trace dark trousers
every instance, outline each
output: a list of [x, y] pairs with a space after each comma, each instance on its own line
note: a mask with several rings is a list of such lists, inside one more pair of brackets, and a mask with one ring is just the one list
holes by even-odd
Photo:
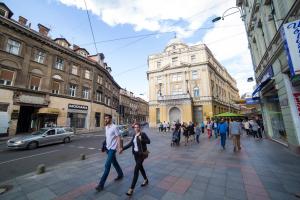
[[244, 129], [246, 130], [246, 134], [249, 135], [250, 135], [250, 130], [248, 129]]
[[146, 181], [147, 177], [145, 171], [143, 167], [143, 162], [144, 160], [140, 154], [136, 153], [134, 153], [134, 156], [136, 164], [134, 170], [134, 174], [131, 186], [131, 189], [134, 189], [138, 179], [139, 175], [139, 170]]
[[107, 150], [107, 159], [105, 165], [105, 169], [103, 174], [100, 180], [99, 185], [103, 187], [108, 176], [110, 171], [111, 165], [112, 163], [118, 174], [118, 177], [122, 177], [123, 175], [122, 169], [121, 168], [116, 159], [116, 150], [109, 149], [111, 150]]
[[198, 144], [199, 142], [199, 136], [201, 135], [197, 134], [196, 135], [196, 140]]
[[257, 137], [258, 139], [258, 131], [251, 131], [253, 132], [253, 136], [254, 138]]
[[258, 133], [259, 138], [262, 138], [262, 130], [260, 129], [259, 128]]
[[221, 139], [221, 145], [224, 149], [225, 147], [226, 137], [226, 133], [220, 133]]

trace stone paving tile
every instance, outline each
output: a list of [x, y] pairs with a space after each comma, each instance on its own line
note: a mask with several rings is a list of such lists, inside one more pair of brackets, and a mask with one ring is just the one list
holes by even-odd
[[39, 200], [41, 199], [46, 200], [50, 200], [55, 198], [57, 196], [54, 193], [47, 188], [45, 188], [29, 193], [26, 195], [29, 200]]

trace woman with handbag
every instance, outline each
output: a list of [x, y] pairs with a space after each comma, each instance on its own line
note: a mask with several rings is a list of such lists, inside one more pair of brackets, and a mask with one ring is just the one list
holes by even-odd
[[119, 153], [123, 153], [122, 152], [130, 147], [132, 147], [132, 153], [134, 156], [136, 164], [134, 170], [134, 174], [131, 186], [127, 193], [125, 193], [129, 196], [131, 196], [132, 195], [137, 181], [138, 180], [139, 172], [140, 171], [144, 179], [144, 181], [141, 185], [141, 187], [147, 186], [149, 182], [147, 177], [143, 166], [143, 162], [148, 156], [149, 152], [147, 149], [147, 144], [150, 144], [150, 140], [146, 134], [147, 133], [141, 132], [141, 129], [140, 124], [137, 123], [136, 122], [134, 126], [135, 134], [129, 143], [122, 148]]

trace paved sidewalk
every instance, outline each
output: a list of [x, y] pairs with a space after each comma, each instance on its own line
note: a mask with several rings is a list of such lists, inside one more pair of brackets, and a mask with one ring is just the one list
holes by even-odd
[[[237, 153], [233, 153], [232, 141], [227, 140], [227, 150], [221, 150], [219, 139], [208, 139], [202, 134], [200, 144], [194, 143], [188, 146], [170, 147], [171, 134], [163, 135], [154, 131], [147, 131], [152, 143], [149, 145], [150, 155], [143, 165], [149, 178], [149, 185], [141, 189], [142, 178], [140, 174], [136, 189], [131, 199], [155, 200], [198, 199], [212, 200], [225, 199], [276, 199], [280, 200], [299, 199], [294, 195], [300, 193], [300, 157], [291, 153], [283, 146], [268, 140], [256, 141], [252, 138], [247, 136], [242, 136], [242, 151]], [[27, 199], [31, 200], [40, 199], [44, 200], [53, 199], [60, 200], [69, 199], [129, 199], [125, 194], [130, 185], [133, 174], [134, 160], [130, 149], [117, 157], [125, 174], [123, 181], [113, 182], [116, 173], [113, 168], [106, 184], [105, 190], [99, 193], [94, 190], [99, 178], [103, 171], [105, 155], [100, 153], [89, 157], [83, 161], [75, 161], [62, 164], [50, 169], [43, 175], [28, 174], [0, 184], [13, 185], [13, 189], [1, 195], [0, 199]]]

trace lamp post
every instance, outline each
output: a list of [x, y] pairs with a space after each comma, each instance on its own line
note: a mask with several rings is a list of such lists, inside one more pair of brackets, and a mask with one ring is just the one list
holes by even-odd
[[[242, 10], [238, 7], [231, 7], [229, 8], [223, 12], [222, 17], [219, 16], [213, 19], [212, 21], [213, 23], [218, 21], [222, 19], [223, 21], [225, 17], [232, 15], [239, 12], [241, 16], [241, 18], [244, 18], [245, 15], [242, 14]], [[226, 15], [225, 15], [227, 11], [228, 11], [233, 9], [238, 9], [238, 11], [232, 12]]]
[[186, 80], [187, 92], [188, 95], [189, 93], [188, 84], [188, 80]]

